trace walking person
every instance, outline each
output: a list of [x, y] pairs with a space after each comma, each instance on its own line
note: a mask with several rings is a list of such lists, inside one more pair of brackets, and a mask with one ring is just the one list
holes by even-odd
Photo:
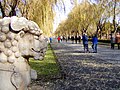
[[66, 42], [68, 41], [67, 35], [65, 38]]
[[61, 39], [59, 35], [57, 39], [58, 41], [59, 44]]
[[49, 38], [50, 42], [51, 44], [52, 42], [52, 37]]
[[93, 53], [97, 53], [97, 48], [98, 40], [97, 35], [94, 35], [92, 39], [92, 43]]
[[112, 35], [111, 33], [111, 49], [114, 49], [114, 44], [115, 46], [116, 40], [115, 35]]
[[89, 52], [88, 45], [88, 37], [86, 33], [84, 33], [82, 37], [83, 44], [84, 48], [84, 52]]
[[60, 36], [60, 39], [62, 43], [63, 37], [64, 36]]
[[120, 34], [119, 31], [116, 35], [116, 42], [118, 46], [118, 49], [120, 49]]
[[81, 42], [81, 36], [79, 34], [78, 39], [80, 45]]
[[73, 45], [74, 42], [74, 36], [72, 34], [71, 39]]
[[75, 42], [77, 45], [77, 41], [78, 39], [76, 34], [75, 38]]

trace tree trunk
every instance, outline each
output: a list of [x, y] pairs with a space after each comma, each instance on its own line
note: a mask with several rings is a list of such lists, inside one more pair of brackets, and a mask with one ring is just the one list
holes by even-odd
[[113, 12], [114, 10], [113, 14], [114, 12], [113, 16], [114, 14], [113, 19], [114, 32], [116, 32], [116, 21], [115, 23], [116, 15], [116, 11], [115, 13], [116, 6], [116, 2], [117, 4], [116, 0], [114, 2], [114, 7]]
[[9, 14], [10, 18], [12, 16], [16, 16], [16, 12], [14, 8], [12, 8], [11, 12]]
[[5, 13], [4, 9], [3, 8], [1, 1], [0, 3], [0, 7], [2, 15], [2, 18], [6, 16]]
[[16, 12], [15, 9], [17, 5], [18, 1], [19, 0], [15, 0], [13, 3], [13, 5], [10, 5], [11, 9], [11, 13], [10, 11], [9, 16], [16, 16]]

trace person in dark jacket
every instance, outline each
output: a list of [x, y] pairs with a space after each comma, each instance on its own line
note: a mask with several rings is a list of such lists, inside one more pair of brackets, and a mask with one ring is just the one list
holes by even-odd
[[83, 33], [82, 39], [84, 48], [84, 52], [89, 52], [88, 45], [88, 37], [86, 33], [84, 35]]
[[74, 43], [74, 36], [73, 35], [71, 36], [72, 44]]
[[112, 35], [111, 33], [111, 39], [110, 37], [111, 41], [111, 49], [115, 49], [114, 48], [116, 41], [115, 35]]
[[79, 34], [78, 39], [79, 43], [81, 43], [81, 36]]
[[93, 53], [97, 53], [97, 48], [98, 40], [97, 35], [94, 35], [92, 39], [92, 43]]
[[77, 45], [77, 41], [78, 39], [76, 34], [75, 38], [75, 42]]

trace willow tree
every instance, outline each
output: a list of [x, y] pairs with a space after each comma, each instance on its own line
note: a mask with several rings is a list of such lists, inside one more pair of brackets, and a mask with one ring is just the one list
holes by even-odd
[[47, 36], [48, 33], [49, 35], [51, 30], [52, 30], [53, 18], [54, 17], [53, 10], [52, 8], [54, 4], [57, 4], [55, 3], [59, 0], [0, 0], [0, 6], [2, 17], [2, 18], [8, 16], [23, 16], [36, 22]]
[[[54, 4], [55, 6], [57, 2], [60, 1], [63, 3], [64, 0], [0, 0], [0, 7], [2, 15], [2, 18], [6, 16], [23, 16], [36, 22], [40, 27], [46, 35], [48, 35], [52, 32], [53, 26], [54, 17], [55, 15], [53, 10]], [[59, 3], [58, 7], [60, 5]], [[75, 0], [70, 0], [73, 1]]]
[[[53, 28], [53, 24], [55, 15], [54, 9], [55, 5], [59, 8], [60, 7], [63, 5], [65, 9], [64, 2], [65, 4], [64, 0], [30, 0], [32, 1], [31, 5], [29, 9], [29, 13], [28, 17], [31, 19], [36, 21], [39, 25], [43, 31], [46, 35], [50, 35], [53, 31], [52, 32]], [[75, 2], [77, 0], [70, 0]]]
[[72, 26], [72, 24], [69, 20], [69, 19], [66, 20], [61, 22], [55, 32], [55, 35], [59, 35], [66, 36], [66, 37], [70, 35], [71, 35], [71, 33], [73, 29], [71, 26]]
[[67, 24], [68, 30], [66, 31], [70, 32], [69, 31], [74, 34], [79, 34], [84, 32], [87, 31], [87, 30], [89, 26], [92, 22], [93, 18], [92, 19], [91, 14], [92, 10], [91, 12], [92, 8], [91, 10], [91, 4], [89, 2], [85, 1], [81, 3], [80, 4], [75, 6], [70, 13], [69, 12], [68, 18], [64, 24], [65, 24], [65, 26], [63, 25], [62, 24], [61, 29], [65, 27]]
[[17, 15], [17, 11], [18, 7], [17, 7], [19, 3], [23, 2], [20, 0], [0, 0], [0, 4], [1, 14], [2, 18], [6, 16], [16, 16]]
[[113, 24], [114, 28], [113, 31], [116, 32], [118, 26], [120, 22], [119, 23], [120, 19], [118, 20], [115, 18], [119, 15], [120, 15], [119, 11], [120, 13], [120, 0], [109, 0], [109, 8], [110, 14], [113, 18]]
[[46, 0], [31, 0], [31, 4], [28, 9], [29, 10], [28, 14], [28, 18], [35, 21], [37, 24], [38, 22], [38, 24], [43, 31], [48, 37], [51, 32], [52, 28], [53, 29], [52, 25], [53, 27], [54, 14], [52, 9], [52, 5], [56, 3], [52, 1], [54, 0], [48, 0], [50, 1]]
[[[82, 0], [84, 1], [74, 7], [73, 9], [68, 16], [68, 19], [70, 19], [65, 21], [69, 23], [69, 26], [73, 31], [81, 33], [86, 32], [90, 34], [93, 34], [94, 32], [98, 32], [99, 28], [100, 30], [103, 24], [103, 21], [105, 21], [104, 18], [105, 18], [104, 15], [104, 9], [105, 11], [104, 7], [106, 7], [101, 4], [92, 4], [88, 1], [86, 0]], [[96, 29], [98, 30], [95, 30], [95, 24], [97, 28]]]
[[82, 33], [87, 31], [89, 27], [92, 23], [93, 22], [93, 18], [92, 14], [94, 14], [92, 8], [91, 10], [92, 6], [89, 2], [85, 0], [85, 1], [74, 7], [72, 11], [70, 13], [68, 17], [71, 21], [72, 23], [72, 28], [73, 26], [76, 30], [76, 32]]
[[101, 3], [101, 2], [97, 4], [93, 4], [93, 9], [92, 7], [93, 11], [94, 14], [92, 15], [93, 19], [93, 24], [94, 22], [96, 26], [96, 30], [95, 33], [101, 36], [99, 37], [101, 38], [103, 28], [106, 22], [107, 18], [105, 15], [105, 9], [106, 9], [104, 5], [102, 4]]
[[61, 1], [59, 0], [30, 0], [29, 4], [27, 6], [26, 4], [27, 12], [27, 18], [29, 18], [31, 20], [35, 21], [40, 27], [43, 31], [45, 35], [50, 36], [51, 32], [52, 34], [53, 26], [54, 18], [55, 14], [53, 10], [53, 8], [56, 4], [58, 1]]
[[[120, 2], [120, 0], [95, 0], [96, 2], [95, 4], [94, 2], [95, 8], [94, 7], [95, 11], [96, 12], [97, 12], [95, 16], [96, 23], [97, 28], [97, 32], [100, 31], [100, 36], [101, 38], [102, 34], [105, 30], [106, 29], [107, 29], [105, 26], [106, 23], [110, 20], [111, 20], [112, 17], [113, 19], [113, 24], [114, 28], [112, 31], [112, 27], [110, 30], [109, 28], [107, 32], [114, 31], [116, 31], [116, 28], [118, 24], [117, 25], [116, 16], [119, 14], [120, 10], [120, 6], [119, 8]], [[98, 17], [98, 21], [96, 18], [96, 17]]]

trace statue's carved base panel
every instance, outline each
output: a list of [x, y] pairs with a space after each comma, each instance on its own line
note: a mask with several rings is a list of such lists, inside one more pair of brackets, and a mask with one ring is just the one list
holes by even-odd
[[42, 34], [43, 33], [42, 30], [41, 31], [39, 27], [35, 22], [25, 19], [27, 18], [21, 17], [19, 18], [15, 16], [11, 17], [6, 17], [2, 19], [0, 19], [0, 90], [27, 90], [27, 88], [31, 81], [31, 79], [35, 79], [37, 78], [37, 74], [35, 70], [31, 69], [29, 65], [29, 58], [32, 57], [35, 59], [39, 60], [44, 58], [45, 53], [47, 49], [47, 42], [45, 38]]

